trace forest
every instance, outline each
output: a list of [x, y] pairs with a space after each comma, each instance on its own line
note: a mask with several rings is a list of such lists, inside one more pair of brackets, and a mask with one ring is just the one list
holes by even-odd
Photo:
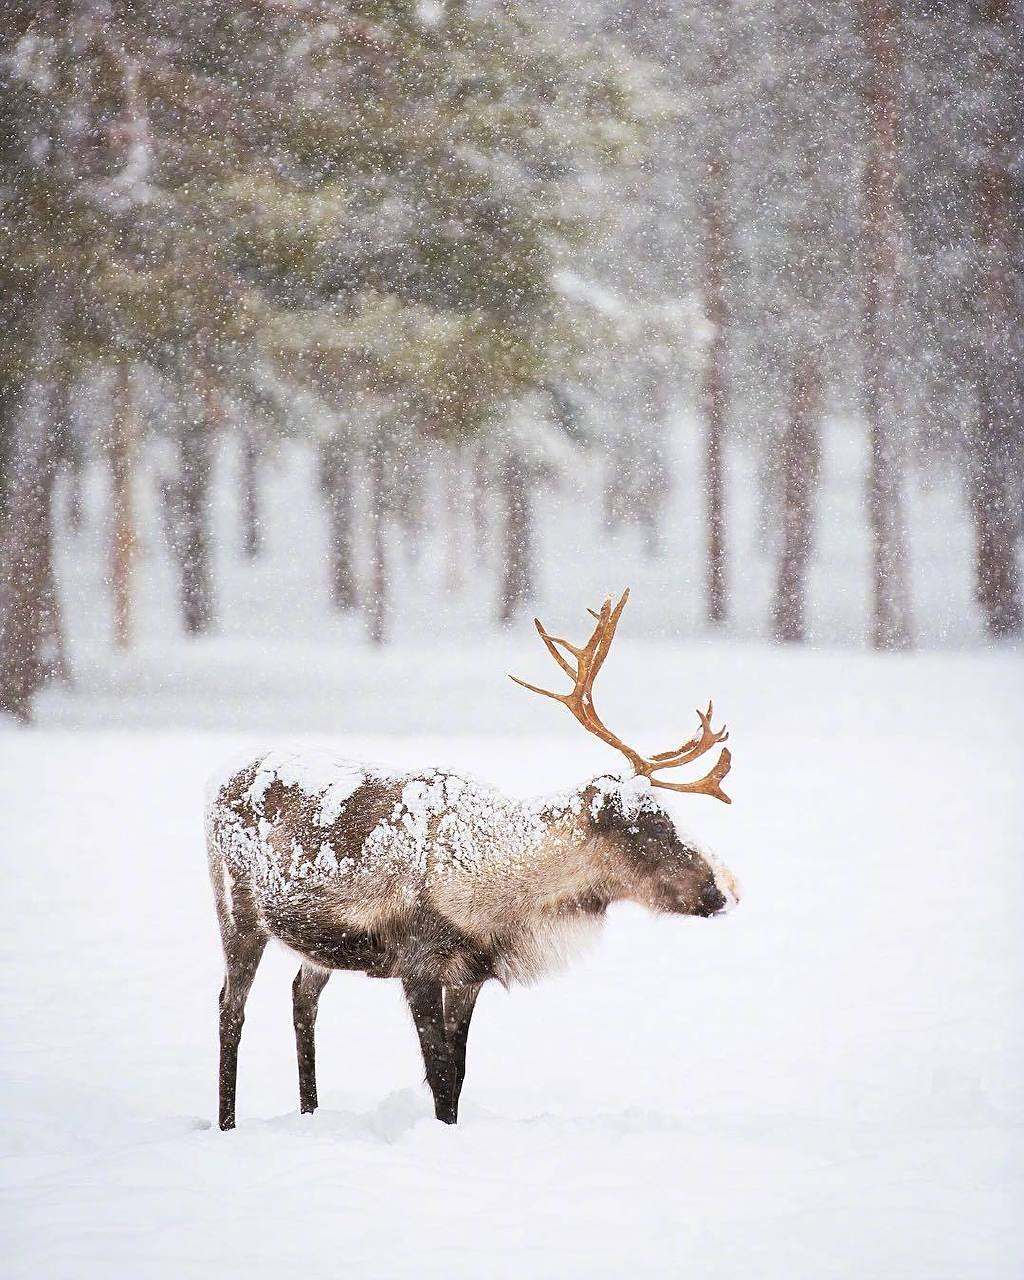
[[401, 1280], [1020, 1280], [1024, 1273], [1024, 679], [1024, 0], [4, 0], [0, 5], [0, 815], [6, 918], [0, 953], [0, 1228], [3, 1280], [258, 1280], [335, 1275]]
[[[395, 565], [427, 549], [423, 597], [456, 600], [476, 582], [489, 626], [515, 622], [558, 586], [557, 566], [568, 538], [608, 562], [613, 585], [632, 556], [696, 626], [729, 635], [744, 598], [749, 544], [763, 564], [754, 633], [780, 643], [816, 640], [809, 586], [821, 538], [847, 523], [864, 528], [864, 564], [823, 570], [819, 596], [864, 593], [864, 625], [838, 637], [885, 650], [942, 642], [942, 628], [914, 598], [913, 491], [949, 494], [931, 513], [932, 596], [948, 591], [947, 536], [970, 549], [962, 567], [976, 640], [1019, 636], [1024, 436], [1024, 30], [1015, 0], [626, 0], [584, 0], [569, 9], [537, 0], [213, 0], [187, 5], [109, 0], [8, 0], [0, 27], [0, 710], [26, 721], [45, 685], [75, 685], [76, 590], [111, 651], [132, 649], [157, 543], [174, 580], [164, 625], [185, 637], [215, 634], [229, 622], [219, 562], [256, 563], [269, 552], [268, 494], [297, 450], [308, 462], [286, 499], [319, 529], [314, 570], [332, 610], [352, 616], [365, 645], [386, 644], [404, 607]], [[838, 505], [826, 462], [834, 438], [861, 458]], [[587, 530], [551, 526], [550, 509], [589, 512]], [[92, 557], [88, 589], [74, 574]]]

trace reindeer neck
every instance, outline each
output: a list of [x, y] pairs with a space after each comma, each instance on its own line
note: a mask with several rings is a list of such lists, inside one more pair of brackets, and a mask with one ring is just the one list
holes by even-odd
[[612, 846], [595, 827], [590, 808], [594, 793], [593, 784], [588, 782], [573, 792], [526, 801], [523, 806], [537, 824], [541, 834], [529, 857], [522, 864], [523, 888], [536, 909], [546, 914], [569, 915], [579, 912], [603, 911], [604, 907], [623, 896], [623, 888]]

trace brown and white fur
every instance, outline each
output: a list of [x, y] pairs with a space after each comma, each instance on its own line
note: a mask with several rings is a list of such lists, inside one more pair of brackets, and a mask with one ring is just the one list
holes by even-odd
[[456, 1123], [469, 1024], [483, 982], [530, 982], [564, 962], [597, 929], [610, 903], [628, 899], [658, 912], [703, 916], [719, 915], [738, 900], [735, 883], [708, 853], [680, 833], [645, 779], [602, 775], [570, 794], [538, 801], [517, 802], [472, 779], [442, 770], [395, 774], [320, 753], [279, 751], [259, 756], [215, 782], [206, 808], [209, 862], [226, 963], [220, 999], [220, 1127], [234, 1127], [238, 1048], [247, 996], [268, 938], [276, 938], [301, 957], [293, 991], [301, 1111], [316, 1109], [314, 1030], [318, 999], [333, 969], [348, 969], [401, 981], [416, 1025], [438, 1119]]

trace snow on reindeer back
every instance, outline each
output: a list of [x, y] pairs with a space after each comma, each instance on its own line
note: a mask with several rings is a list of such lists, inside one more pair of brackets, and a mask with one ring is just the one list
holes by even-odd
[[363, 848], [368, 860], [399, 857], [423, 875], [479, 874], [489, 867], [504, 867], [527, 856], [540, 845], [548, 830], [538, 809], [512, 800], [479, 781], [442, 770], [431, 770], [407, 779], [389, 817], [381, 821], [369, 836]]
[[[281, 882], [335, 874], [369, 874], [383, 865], [403, 864], [422, 877], [481, 873], [527, 860], [547, 836], [552, 819], [580, 814], [582, 806], [578, 793], [521, 803], [475, 779], [433, 767], [418, 773], [397, 774], [379, 766], [359, 763], [319, 748], [290, 748], [270, 751], [257, 758], [254, 778], [242, 798], [258, 820], [258, 843], [271, 879]], [[318, 851], [293, 848], [291, 859], [282, 865], [267, 845], [275, 826], [264, 808], [267, 794], [274, 781], [296, 789], [316, 804], [314, 821], [325, 833]], [[331, 827], [343, 814], [348, 801], [369, 778], [401, 787], [391, 811], [368, 833], [357, 862], [331, 847]]]
[[295, 787], [308, 797], [320, 801], [315, 821], [322, 827], [329, 827], [340, 817], [348, 800], [375, 770], [322, 749], [304, 748], [271, 751], [262, 757], [246, 797], [254, 812], [263, 817], [263, 803], [267, 790], [275, 780], [286, 786]]
[[[252, 780], [236, 802], [217, 808], [215, 797], [208, 811], [212, 831], [219, 831], [219, 840], [228, 865], [252, 872], [263, 891], [289, 893], [297, 884], [324, 881], [354, 871], [354, 860], [332, 847], [329, 828], [342, 816], [346, 805], [359, 788], [371, 778], [384, 776], [380, 770], [338, 755], [326, 748], [286, 747], [263, 752], [227, 772], [229, 777], [252, 770]], [[276, 817], [267, 813], [267, 796], [274, 782], [299, 792], [312, 804], [312, 825], [323, 830], [323, 838], [313, 843], [292, 839], [287, 849], [274, 834], [281, 831]], [[256, 820], [255, 831], [243, 816], [245, 809]]]

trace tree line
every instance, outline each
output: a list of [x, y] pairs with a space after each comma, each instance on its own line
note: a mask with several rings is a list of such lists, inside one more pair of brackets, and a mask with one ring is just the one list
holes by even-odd
[[[912, 643], [904, 505], [907, 467], [937, 457], [962, 475], [974, 527], [976, 596], [992, 636], [1019, 632], [1024, 276], [1022, 174], [1020, 12], [1010, 0], [923, 3], [711, 0], [704, 4], [590, 0], [567, 15], [537, 3], [391, 0], [249, 0], [193, 6], [14, 0], [0, 20], [0, 304], [6, 339], [0, 353], [0, 708], [27, 719], [35, 692], [65, 667], [54, 559], [54, 493], [64, 477], [72, 529], [83, 465], [98, 457], [109, 471], [110, 583], [116, 644], [131, 644], [137, 520], [133, 481], [146, 442], [163, 436], [176, 456], [160, 497], [188, 633], [216, 626], [210, 540], [210, 483], [217, 440], [238, 436], [245, 554], [261, 553], [260, 470], [269, 442], [285, 434], [313, 440], [329, 537], [329, 582], [336, 607], [361, 610], [372, 642], [387, 639], [388, 528], [419, 536], [425, 460], [444, 448], [445, 519], [467, 504], [477, 526], [489, 501], [501, 512], [499, 616], [511, 621], [532, 595], [531, 512], [537, 481], [576, 448], [606, 456], [606, 523], [637, 523], [656, 553], [666, 490], [665, 423], [690, 404], [701, 429], [706, 619], [726, 624], [730, 611], [725, 443], [738, 440], [757, 450], [777, 560], [771, 628], [781, 641], [803, 639], [823, 422], [833, 412], [855, 413], [869, 442], [865, 503], [872, 539], [873, 644], [893, 648]], [[356, 538], [368, 549], [365, 571], [356, 573]]]

